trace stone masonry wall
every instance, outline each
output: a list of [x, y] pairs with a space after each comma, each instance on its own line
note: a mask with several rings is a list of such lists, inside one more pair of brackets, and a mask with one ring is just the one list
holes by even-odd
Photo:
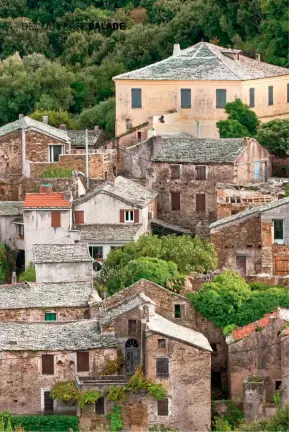
[[16, 131], [11, 133], [4, 136], [0, 137], [0, 176], [3, 177], [10, 173], [21, 173], [22, 169], [21, 163], [22, 159], [21, 140], [21, 131]]
[[89, 318], [89, 307], [82, 306], [84, 307], [73, 307], [51, 308], [36, 308], [14, 309], [0, 309], [0, 321], [6, 322], [11, 321], [34, 322], [45, 321], [45, 312], [56, 312], [57, 316], [57, 322], [74, 321], [80, 320], [84, 319]]
[[67, 153], [69, 149], [69, 144], [59, 140], [59, 139], [51, 137], [36, 131], [31, 130], [26, 132], [26, 160], [33, 162], [49, 162], [49, 145], [64, 145], [64, 152]]
[[282, 406], [288, 405], [289, 403], [289, 332], [288, 327], [284, 332], [284, 333], [281, 337], [281, 378], [282, 382], [281, 389], [281, 402]]

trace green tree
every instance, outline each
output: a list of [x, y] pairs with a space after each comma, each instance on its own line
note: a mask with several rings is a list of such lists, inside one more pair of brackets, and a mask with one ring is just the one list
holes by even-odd
[[30, 262], [28, 267], [19, 275], [18, 280], [20, 282], [26, 282], [24, 281], [31, 282], [35, 282], [36, 280], [36, 273], [34, 265]]
[[80, 128], [93, 128], [97, 125], [107, 133], [108, 137], [114, 136], [115, 118], [115, 98], [110, 98], [105, 101], [101, 102], [93, 107], [84, 110], [80, 113], [78, 123]]
[[66, 111], [44, 110], [36, 110], [29, 116], [32, 118], [39, 121], [42, 121], [43, 116], [48, 116], [49, 121], [49, 125], [59, 128], [61, 124], [66, 124], [67, 128], [70, 129], [74, 129], [76, 128], [76, 124], [70, 113]]
[[237, 120], [222, 120], [217, 122], [217, 126], [219, 130], [220, 136], [222, 138], [241, 138], [249, 135], [248, 129], [244, 126]]
[[266, 123], [262, 123], [257, 132], [256, 138], [260, 144], [267, 148], [269, 152], [270, 152], [280, 157], [285, 157], [289, 155], [289, 119], [277, 119]]

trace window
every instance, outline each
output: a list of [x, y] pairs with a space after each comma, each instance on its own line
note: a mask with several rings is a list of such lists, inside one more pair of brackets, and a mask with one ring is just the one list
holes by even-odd
[[131, 91], [131, 98], [132, 108], [141, 108], [142, 106], [142, 93], [141, 89], [137, 88], [132, 88]]
[[199, 212], [204, 212], [206, 209], [206, 203], [205, 194], [196, 194], [196, 211]]
[[201, 166], [196, 166], [196, 180], [206, 180], [206, 166], [202, 166], [200, 165]]
[[171, 179], [180, 179], [180, 165], [172, 165], [170, 166], [171, 170]]
[[255, 105], [255, 90], [254, 88], [250, 88], [249, 91], [249, 107], [254, 107]]
[[140, 140], [141, 140], [141, 133], [139, 130], [137, 133], [137, 139]]
[[128, 319], [128, 335], [131, 336], [135, 336], [137, 332], [137, 321], [135, 320], [130, 319], [129, 321]]
[[54, 146], [49, 146], [49, 161], [52, 162], [59, 162], [59, 157], [62, 153], [62, 146], [60, 145], [52, 145]]
[[89, 370], [89, 352], [77, 352], [77, 372], [88, 372]]
[[105, 170], [104, 175], [105, 180], [109, 179], [108, 178], [108, 172], [106, 171]]
[[282, 381], [280, 380], [276, 380], [275, 383], [275, 390], [279, 390], [282, 384]]
[[177, 318], [181, 318], [181, 305], [179, 304], [175, 304], [174, 307], [174, 317]]
[[260, 162], [255, 162], [254, 165], [254, 180], [258, 180], [260, 177]]
[[54, 401], [50, 396], [50, 390], [48, 391], [44, 391], [43, 395], [44, 403], [44, 413], [50, 413], [50, 414], [54, 412]]
[[171, 210], [180, 210], [180, 192], [171, 192]]
[[231, 215], [234, 215], [239, 213], [241, 211], [237, 209], [233, 209], [232, 211], [231, 209]]
[[24, 239], [24, 225], [22, 224], [18, 224], [18, 236], [20, 239]]
[[226, 89], [216, 89], [216, 108], [224, 108], [226, 104]]
[[162, 378], [167, 378], [169, 375], [169, 359], [167, 358], [157, 358], [156, 361], [156, 371], [157, 377]]
[[125, 211], [125, 222], [133, 222], [134, 220], [134, 211], [130, 210], [129, 211]]
[[89, 251], [90, 255], [94, 260], [103, 259], [103, 247], [101, 246], [89, 246]]
[[191, 89], [181, 89], [181, 108], [187, 109], [191, 108]]
[[273, 86], [268, 86], [268, 105], [273, 105], [274, 101], [273, 100]]
[[217, 351], [217, 344], [215, 343], [211, 343], [211, 347], [214, 353], [218, 352]]
[[95, 413], [98, 414], [105, 414], [104, 401], [104, 397], [100, 397], [95, 403]]
[[84, 211], [74, 211], [74, 214], [75, 224], [84, 224]]
[[139, 223], [139, 211], [138, 209], [136, 210], [120, 210], [120, 223], [129, 222]]
[[56, 321], [56, 313], [54, 312], [46, 312], [45, 315], [45, 321]]
[[164, 339], [158, 339], [158, 347], [159, 349], [163, 349], [166, 348], [166, 340]]
[[42, 355], [42, 374], [47, 375], [53, 375], [54, 373], [54, 356], [52, 355]]
[[287, 103], [289, 103], [289, 84], [287, 84]]
[[157, 407], [158, 415], [161, 416], [168, 416], [168, 399], [163, 399], [165, 400], [159, 400], [157, 403]]
[[61, 212], [59, 211], [51, 211], [51, 227], [57, 228], [55, 227], [61, 227]]
[[273, 219], [274, 235], [274, 242], [279, 243], [283, 243], [284, 241], [284, 220], [282, 219], [275, 219], [274, 221]]

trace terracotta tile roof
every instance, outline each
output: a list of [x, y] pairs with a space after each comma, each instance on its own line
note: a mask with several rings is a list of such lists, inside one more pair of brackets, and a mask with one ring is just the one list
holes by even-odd
[[71, 203], [69, 200], [65, 200], [63, 193], [51, 192], [53, 193], [27, 193], [25, 199], [24, 204], [24, 208], [71, 208]]

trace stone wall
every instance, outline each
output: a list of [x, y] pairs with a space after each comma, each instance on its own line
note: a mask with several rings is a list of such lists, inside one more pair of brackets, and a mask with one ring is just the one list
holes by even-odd
[[64, 148], [64, 153], [68, 152], [70, 147], [69, 143], [63, 142], [56, 138], [46, 135], [42, 133], [31, 130], [25, 132], [26, 142], [26, 160], [33, 162], [49, 162], [49, 145], [62, 145]]
[[260, 419], [265, 416], [266, 393], [265, 389], [264, 382], [250, 382], [247, 380], [245, 380], [243, 386], [244, 384], [244, 389], [243, 404], [244, 420], [247, 422], [252, 422]]
[[80, 307], [65, 307], [36, 308], [14, 309], [0, 309], [0, 321], [6, 322], [11, 321], [34, 322], [41, 322], [45, 321], [45, 312], [56, 312], [57, 316], [57, 322], [75, 321], [84, 319], [89, 318], [90, 312], [89, 307], [82, 306], [84, 307], [78, 306]]
[[22, 173], [22, 167], [21, 163], [22, 159], [21, 136], [21, 130], [19, 130], [0, 137], [0, 176], [3, 177], [11, 173]]
[[288, 405], [289, 403], [289, 333], [288, 326], [283, 332], [281, 336], [281, 378], [282, 382], [281, 387], [281, 402], [282, 406]]

